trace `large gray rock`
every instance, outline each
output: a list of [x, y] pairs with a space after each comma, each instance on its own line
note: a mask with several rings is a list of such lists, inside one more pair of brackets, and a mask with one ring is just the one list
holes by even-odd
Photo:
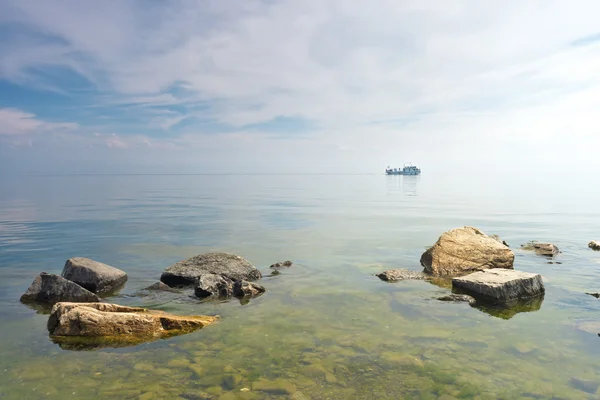
[[213, 252], [198, 255], [189, 259], [180, 261], [167, 268], [161, 276], [160, 280], [170, 286], [190, 286], [195, 284], [202, 274], [214, 274], [222, 276], [232, 281], [243, 280], [253, 281], [261, 278], [262, 276], [259, 270], [242, 257], [227, 253]]
[[194, 287], [194, 293], [197, 297], [202, 298], [212, 297], [221, 298], [230, 298], [233, 294], [233, 281], [220, 275], [207, 273], [201, 275], [198, 279]]
[[600, 241], [594, 241], [596, 240], [592, 241], [587, 246], [593, 250], [600, 251]]
[[466, 292], [476, 297], [490, 302], [502, 304], [516, 300], [530, 298], [541, 294], [545, 291], [542, 278], [539, 274], [535, 274], [512, 270], [504, 269], [488, 269], [465, 276], [452, 278], [452, 283], [453, 289]]
[[63, 277], [81, 286], [94, 293], [107, 293], [112, 292], [120, 288], [127, 280], [127, 274], [123, 271], [103, 263], [86, 258], [80, 257], [74, 257], [66, 261], [62, 274]]
[[462, 275], [472, 272], [486, 269], [499, 268], [513, 269], [514, 253], [505, 245], [475, 228], [471, 227], [464, 227], [451, 230], [442, 234], [436, 243], [422, 254], [420, 261], [426, 273], [439, 276], [451, 276]]
[[551, 243], [540, 243], [535, 241], [531, 241], [524, 245], [520, 245], [523, 250], [527, 250], [534, 251], [536, 254], [544, 256], [552, 257], [556, 255], [560, 252], [557, 246]]
[[58, 302], [101, 302], [100, 298], [95, 294], [87, 290], [75, 283], [55, 274], [48, 274], [42, 271], [34, 280], [26, 292], [19, 298], [23, 302], [34, 302], [52, 305]]

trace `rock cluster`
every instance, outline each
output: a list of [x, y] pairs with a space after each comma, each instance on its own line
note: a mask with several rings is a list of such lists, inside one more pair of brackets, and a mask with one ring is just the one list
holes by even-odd
[[596, 251], [600, 251], [600, 241], [594, 240], [589, 242], [588, 247]]
[[167, 284], [183, 287], [193, 286], [195, 296], [201, 298], [226, 299], [232, 297], [245, 298], [258, 296], [267, 290], [263, 287], [252, 282], [262, 277], [260, 271], [244, 258], [233, 254], [213, 252], [199, 255], [179, 262], [167, 268], [161, 276], [161, 281]]
[[[436, 243], [421, 255], [421, 262], [425, 273], [435, 276], [452, 278], [452, 286], [453, 294], [439, 297], [438, 300], [456, 302], [463, 301], [468, 302], [473, 306], [486, 308], [486, 304], [496, 306], [500, 305], [505, 306], [533, 298], [542, 298], [545, 290], [542, 278], [539, 274], [532, 274], [514, 270], [514, 253], [509, 249], [508, 244], [496, 235], [488, 236], [477, 228], [466, 226], [465, 227], [453, 229], [442, 234]], [[529, 242], [523, 249], [533, 250], [538, 254], [553, 256], [560, 252], [555, 245], [548, 243]]]
[[172, 287], [182, 286], [194, 286], [202, 274], [212, 274], [219, 275], [232, 281], [245, 280], [252, 281], [260, 279], [262, 276], [260, 271], [249, 262], [243, 258], [233, 254], [218, 252], [212, 252], [198, 255], [188, 259], [177, 262], [166, 269], [161, 276], [160, 280], [164, 283]]
[[[87, 258], [75, 257], [66, 261], [61, 276], [43, 272], [38, 275], [20, 299], [25, 303], [31, 302], [53, 307], [48, 322], [48, 329], [53, 339], [66, 348], [88, 347], [89, 343], [80, 338], [93, 337], [102, 338], [102, 343], [96, 343], [95, 347], [118, 347], [134, 343], [138, 343], [158, 337], [189, 332], [214, 322], [219, 317], [203, 316], [184, 317], [133, 307], [127, 307], [105, 302], [99, 295], [108, 296], [117, 292], [127, 282], [127, 273], [116, 268]], [[184, 291], [193, 286], [195, 295], [200, 298], [214, 297], [219, 299], [237, 297], [246, 301], [265, 292], [265, 288], [253, 282], [262, 277], [261, 272], [241, 256], [225, 253], [206, 253], [179, 262], [167, 268], [163, 273], [160, 281], [134, 294], [139, 297], [171, 293], [183, 296]], [[291, 262], [287, 261], [277, 265], [290, 266]]]
[[50, 305], [63, 301], [78, 302], [97, 302], [101, 301], [99, 294], [105, 294], [113, 293], [122, 287], [127, 279], [127, 274], [116, 268], [90, 259], [79, 257], [75, 257], [66, 261], [61, 276], [43, 272], [38, 275], [27, 290], [21, 297], [22, 302], [33, 302]]
[[293, 265], [292, 261], [286, 260], [288, 261], [278, 262], [276, 263], [271, 265], [270, 268], [279, 268], [290, 267]]

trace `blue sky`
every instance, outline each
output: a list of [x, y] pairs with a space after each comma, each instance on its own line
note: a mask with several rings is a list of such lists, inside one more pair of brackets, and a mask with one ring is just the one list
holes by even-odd
[[493, 170], [510, 159], [514, 168], [559, 169], [564, 158], [578, 163], [580, 169], [600, 167], [591, 149], [600, 145], [597, 106], [600, 100], [600, 3], [593, 1], [441, 1], [275, 1], [104, 1], [100, 2], [0, 0], [0, 169], [10, 172], [211, 172], [244, 170], [252, 172], [381, 172], [385, 166], [410, 160], [429, 169], [477, 165], [480, 170]]

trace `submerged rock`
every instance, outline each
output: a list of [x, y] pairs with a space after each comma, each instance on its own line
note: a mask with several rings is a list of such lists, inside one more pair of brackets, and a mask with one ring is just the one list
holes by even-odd
[[223, 298], [230, 298], [233, 294], [233, 281], [219, 275], [209, 273], [205, 273], [200, 276], [196, 282], [194, 288], [194, 295], [200, 298], [214, 297]]
[[34, 280], [30, 286], [20, 299], [23, 302], [33, 302], [51, 305], [60, 302], [100, 302], [101, 300], [98, 296], [75, 283], [55, 274], [48, 274], [42, 271]]
[[589, 242], [588, 247], [596, 251], [600, 251], [600, 241], [599, 241], [594, 240]]
[[190, 286], [194, 285], [202, 274], [213, 274], [220, 275], [233, 281], [242, 280], [254, 281], [262, 277], [261, 272], [249, 262], [242, 257], [227, 253], [213, 252], [198, 255], [189, 259], [180, 261], [167, 268], [161, 276], [160, 280], [170, 286]]
[[246, 298], [251, 297], [255, 297], [260, 295], [266, 291], [264, 287], [254, 283], [243, 280], [235, 282], [233, 286], [233, 295], [236, 297]]
[[438, 300], [448, 302], [466, 302], [472, 305], [475, 304], [476, 301], [472, 296], [460, 294], [451, 294], [449, 295], [448, 295], [437, 298]]
[[146, 297], [151, 296], [156, 297], [167, 296], [171, 297], [177, 294], [182, 294], [182, 291], [179, 289], [173, 288], [161, 282], [157, 282], [149, 286], [138, 291], [131, 296], [136, 297]]
[[109, 293], [115, 291], [125, 284], [127, 280], [127, 274], [123, 271], [103, 263], [86, 258], [80, 257], [75, 257], [67, 260], [61, 274], [64, 278], [76, 283], [88, 290], [94, 293]]
[[477, 229], [472, 227], [464, 227], [451, 230], [442, 234], [436, 243], [422, 254], [420, 261], [426, 273], [442, 276], [454, 276], [487, 269], [497, 268], [512, 269], [514, 261], [514, 254], [508, 247]]
[[278, 262], [270, 266], [270, 268], [277, 268], [290, 267], [293, 265], [292, 261], [286, 260], [288, 261]]
[[162, 282], [157, 282], [152, 285], [141, 290], [148, 291], [163, 291], [175, 293], [179, 293], [179, 290], [178, 290], [167, 285]]
[[452, 283], [454, 289], [458, 289], [467, 292], [475, 297], [494, 303], [507, 303], [511, 301], [533, 297], [541, 294], [545, 291], [542, 278], [539, 274], [535, 274], [512, 270], [504, 269], [491, 269], [477, 272], [466, 276], [453, 278]]
[[392, 270], [387, 270], [375, 275], [381, 279], [381, 280], [389, 282], [394, 282], [402, 280], [422, 280], [426, 279], [426, 275], [421, 272], [404, 269], [390, 269]]
[[178, 316], [159, 311], [148, 310], [143, 308], [129, 307], [105, 303], [82, 303], [60, 302], [54, 305], [48, 323], [48, 330], [52, 336], [114, 337], [122, 337], [126, 340], [133, 337], [157, 337], [185, 333], [199, 329], [216, 321], [219, 317], [211, 316]]
[[560, 252], [557, 246], [553, 244], [549, 243], [539, 243], [535, 241], [531, 241], [524, 245], [521, 245], [522, 250], [526, 250], [535, 251], [539, 255], [547, 256], [551, 257], [556, 255]]

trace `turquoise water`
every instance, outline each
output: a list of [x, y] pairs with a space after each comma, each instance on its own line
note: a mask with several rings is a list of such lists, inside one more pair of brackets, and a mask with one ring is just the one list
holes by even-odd
[[[600, 253], [587, 248], [588, 241], [600, 238], [600, 194], [581, 177], [514, 180], [498, 176], [481, 178], [460, 175], [430, 176], [425, 173], [417, 177], [371, 175], [106, 175], [1, 177], [0, 198], [0, 306], [0, 399], [271, 399], [438, 399], [469, 398], [600, 399], [600, 301], [584, 292], [600, 292]], [[221, 322], [190, 334], [129, 347], [79, 351], [64, 349], [50, 340], [46, 328], [47, 316], [17, 301], [38, 272], [60, 273], [66, 259], [75, 256], [89, 257], [125, 270], [130, 278], [124, 290], [110, 301], [121, 304], [145, 306], [180, 314], [221, 315]], [[448, 292], [444, 282], [383, 282], [372, 275], [390, 267], [420, 270], [419, 257], [446, 230], [465, 225], [475, 226], [487, 233], [500, 235], [516, 251], [515, 268], [542, 274], [547, 290], [542, 302], [503, 312], [440, 302], [434, 299]], [[205, 251], [226, 251], [241, 255], [261, 269], [267, 293], [249, 302], [202, 302], [183, 296], [133, 296], [137, 291], [157, 281], [164, 268], [177, 261]], [[517, 249], [528, 240], [551, 241], [563, 251], [550, 265], [547, 259]], [[275, 277], [268, 277], [270, 264], [290, 258], [296, 264]]]

